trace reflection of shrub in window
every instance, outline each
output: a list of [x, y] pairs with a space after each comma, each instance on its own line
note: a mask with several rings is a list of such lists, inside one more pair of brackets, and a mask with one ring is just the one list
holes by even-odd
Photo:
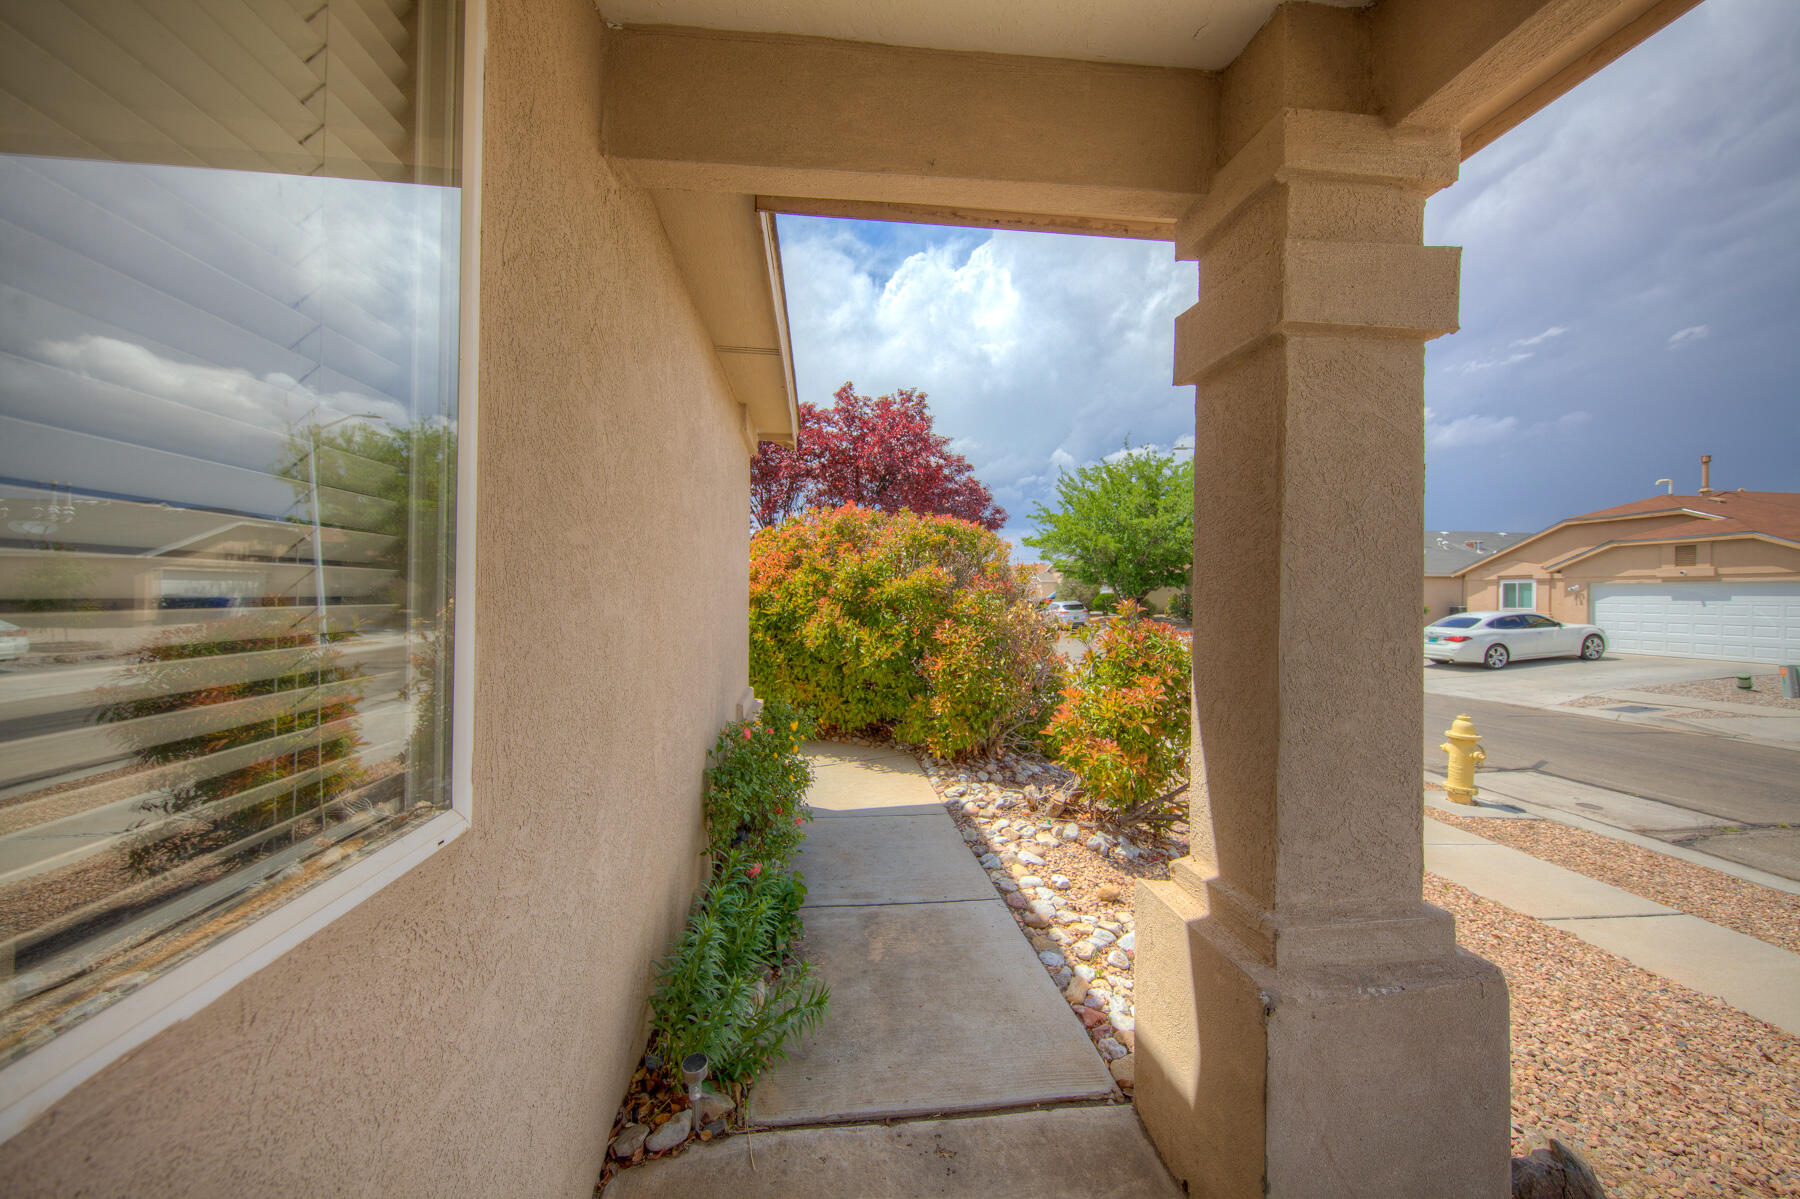
[[[234, 617], [218, 623], [172, 631], [140, 651], [139, 661], [113, 690], [133, 693], [100, 709], [100, 720], [114, 724], [142, 767], [194, 761], [196, 774], [140, 805], [151, 818], [129, 853], [131, 870], [147, 877], [202, 858], [219, 863], [313, 835], [335, 821], [329, 808], [370, 780], [353, 753], [362, 745], [354, 718], [362, 694], [361, 667], [347, 662], [333, 643], [356, 635], [349, 631], [329, 635], [324, 644], [310, 631], [274, 632], [266, 618]], [[266, 741], [270, 755], [215, 774], [206, 773], [208, 756]], [[265, 677], [226, 681], [213, 660], [222, 655], [258, 654]], [[190, 720], [167, 719], [186, 712]]]

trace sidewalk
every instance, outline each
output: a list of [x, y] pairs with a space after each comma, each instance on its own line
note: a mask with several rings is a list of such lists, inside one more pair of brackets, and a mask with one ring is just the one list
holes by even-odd
[[752, 1091], [747, 1117], [755, 1133], [728, 1137], [619, 1174], [608, 1187], [609, 1199], [751, 1199], [759, 1197], [1030, 1194], [1035, 1199], [1085, 1199], [1180, 1196], [1130, 1106], [1122, 1103], [1111, 1074], [1032, 951], [912, 756], [886, 749], [814, 743], [807, 748], [817, 776], [808, 798], [816, 816], [797, 864], [808, 885], [804, 952], [833, 994], [825, 1023], [764, 1076]]
[[1691, 989], [1720, 997], [1738, 1010], [1800, 1036], [1800, 955], [1594, 880], [1428, 817], [1425, 821], [1425, 870], [1520, 913], [1560, 928], [1600, 948]]
[[[1427, 792], [1427, 805], [1444, 804], [1443, 810], [1462, 815], [1492, 814], [1508, 810], [1594, 831], [1674, 858], [1710, 868], [1773, 889], [1800, 895], [1800, 829], [1785, 826], [1763, 827], [1722, 823], [1719, 817], [1672, 804], [1565, 779], [1532, 770], [1482, 770], [1476, 776], [1482, 807], [1465, 808]], [[1441, 783], [1443, 771], [1429, 768], [1426, 778]]]

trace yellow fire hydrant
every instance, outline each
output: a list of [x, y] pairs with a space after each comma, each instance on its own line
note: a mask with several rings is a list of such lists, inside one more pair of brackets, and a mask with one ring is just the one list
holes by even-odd
[[1480, 737], [1468, 715], [1458, 715], [1446, 735], [1450, 740], [1439, 746], [1448, 756], [1448, 766], [1445, 790], [1448, 798], [1455, 803], [1474, 805], [1478, 789], [1473, 782], [1476, 767], [1485, 760], [1485, 751], [1479, 747]]

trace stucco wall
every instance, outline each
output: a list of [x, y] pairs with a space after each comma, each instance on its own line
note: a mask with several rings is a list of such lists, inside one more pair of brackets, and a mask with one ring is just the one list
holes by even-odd
[[597, 155], [602, 25], [589, 0], [490, 0], [483, 228], [479, 563], [474, 825], [470, 833], [213, 1004], [88, 1081], [0, 1150], [0, 1175], [10, 1196], [588, 1195], [598, 1172], [609, 1122], [640, 1048], [650, 961], [670, 944], [696, 879], [699, 781], [705, 751], [744, 688], [748, 469], [737, 410], [726, 394], [647, 197], [622, 187]]
[[1424, 612], [1422, 624], [1427, 624], [1450, 613], [1451, 607], [1465, 607], [1462, 579], [1457, 578], [1426, 576], [1423, 582], [1423, 602]]
[[1701, 560], [1705, 561], [1709, 552], [1713, 564], [1721, 578], [1776, 581], [1800, 578], [1800, 549], [1757, 540], [1701, 543]]
[[[1589, 621], [1589, 592], [1595, 583], [1720, 582], [1776, 581], [1800, 578], [1800, 550], [1757, 539], [1695, 542], [1695, 563], [1682, 568], [1675, 565], [1675, 543], [1617, 546], [1568, 564], [1553, 579], [1545, 568], [1593, 545], [1613, 539], [1650, 537], [1671, 521], [1662, 517], [1581, 525], [1555, 531], [1516, 550], [1502, 551], [1485, 560], [1465, 577], [1469, 609], [1499, 608], [1501, 580], [1533, 577], [1538, 583], [1536, 610], [1564, 621]], [[1577, 592], [1567, 590], [1571, 584], [1581, 585]]]
[[[1586, 548], [1611, 539], [1653, 537], [1659, 528], [1688, 521], [1692, 517], [1677, 515], [1601, 521], [1562, 528], [1491, 555], [1464, 576], [1469, 610], [1499, 609], [1501, 580], [1536, 579], [1538, 583], [1536, 610], [1559, 619], [1585, 620], [1585, 597], [1573, 608], [1565, 601], [1564, 586], [1559, 582], [1553, 589], [1545, 565], [1561, 561]], [[1572, 571], [1567, 578], [1586, 578]]]

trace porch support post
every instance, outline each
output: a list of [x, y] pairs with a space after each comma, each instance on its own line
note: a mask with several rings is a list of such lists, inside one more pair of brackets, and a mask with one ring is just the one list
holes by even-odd
[[1167, 1163], [1198, 1197], [1358, 1195], [1498, 1198], [1508, 1193], [1509, 1053], [1506, 984], [1496, 967], [1455, 947], [1452, 917], [1422, 901], [1420, 610], [1423, 342], [1456, 328], [1459, 251], [1421, 245], [1424, 199], [1457, 174], [1457, 130], [1398, 129], [1362, 113], [1283, 107], [1247, 138], [1178, 228], [1178, 253], [1200, 261], [1200, 302], [1176, 322], [1176, 382], [1197, 384], [1193, 604], [1196, 733], [1191, 856], [1175, 864], [1172, 881], [1138, 887], [1137, 1105]]

